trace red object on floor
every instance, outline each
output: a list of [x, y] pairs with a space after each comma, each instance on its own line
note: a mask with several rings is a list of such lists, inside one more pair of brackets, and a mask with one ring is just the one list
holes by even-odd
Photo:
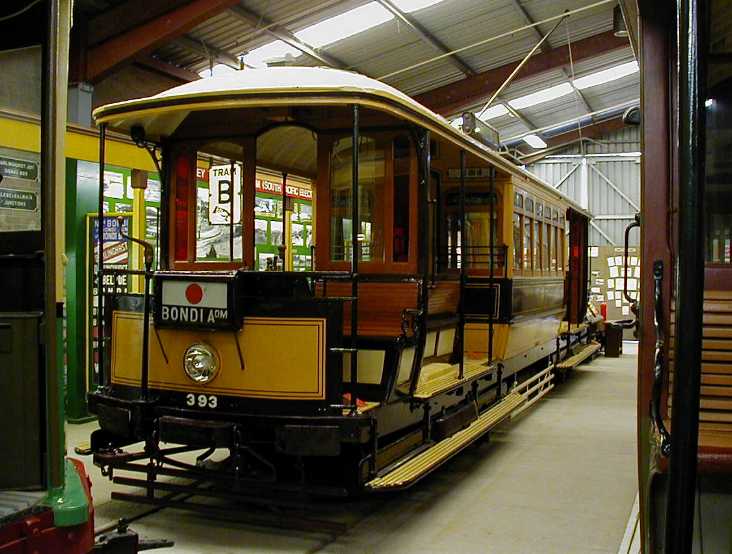
[[91, 482], [81, 461], [71, 459], [80, 478], [89, 503], [89, 517], [86, 523], [71, 527], [54, 527], [53, 512], [50, 508], [43, 508], [39, 511], [19, 518], [0, 527], [0, 554], [85, 554], [91, 551], [94, 545], [94, 513], [91, 492]]
[[601, 303], [600, 308], [601, 315], [603, 319], [603, 320], [607, 320], [607, 303]]

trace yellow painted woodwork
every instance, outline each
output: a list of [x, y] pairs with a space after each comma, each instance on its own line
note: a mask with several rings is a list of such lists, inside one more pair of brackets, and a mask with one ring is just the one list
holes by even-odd
[[[464, 350], [466, 358], [473, 359], [483, 359], [487, 358], [488, 352], [488, 345], [489, 327], [487, 323], [469, 323], [465, 325], [464, 334]], [[505, 324], [494, 324], [493, 349], [493, 359], [505, 359], [508, 338], [510, 330], [510, 326]]]
[[[149, 383], [151, 388], [199, 393], [258, 398], [316, 400], [325, 398], [326, 321], [322, 318], [278, 318], [252, 317], [245, 318], [243, 327], [239, 332], [172, 329], [158, 329], [159, 341], [151, 324], [149, 342]], [[118, 311], [113, 314], [112, 335], [112, 383], [139, 387], [142, 333], [142, 314]], [[205, 343], [214, 348], [219, 355], [220, 369], [216, 377], [207, 384], [196, 384], [183, 371], [183, 358], [185, 350], [194, 343]], [[244, 364], [242, 369], [235, 341], [239, 342]]]
[[513, 323], [510, 328], [504, 359], [508, 359], [521, 354], [531, 349], [542, 345], [553, 339], [557, 336], [561, 317], [557, 315], [530, 319]]

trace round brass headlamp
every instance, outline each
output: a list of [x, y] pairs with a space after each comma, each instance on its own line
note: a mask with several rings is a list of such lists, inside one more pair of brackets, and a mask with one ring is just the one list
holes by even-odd
[[186, 374], [190, 379], [199, 384], [204, 384], [209, 382], [214, 379], [218, 372], [220, 365], [218, 354], [211, 346], [203, 343], [195, 343], [185, 351], [183, 361], [183, 367]]

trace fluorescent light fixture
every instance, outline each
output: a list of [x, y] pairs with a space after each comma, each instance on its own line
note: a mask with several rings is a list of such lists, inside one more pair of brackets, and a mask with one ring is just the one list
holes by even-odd
[[235, 69], [227, 65], [221, 64], [215, 64], [212, 68], [208, 68], [203, 70], [198, 73], [203, 78], [218, 76], [237, 71]]
[[509, 101], [509, 105], [515, 109], [521, 109], [529, 107], [558, 98], [572, 93], [574, 88], [567, 82], [520, 97]]
[[613, 81], [632, 74], [640, 70], [637, 61], [632, 61], [627, 63], [616, 66], [578, 78], [573, 81], [574, 86], [580, 90]]
[[409, 13], [423, 9], [439, 3], [444, 0], [393, 0], [394, 5], [402, 12]]
[[523, 139], [527, 144], [533, 148], [538, 149], [543, 149], [547, 147], [547, 144], [538, 136], [534, 134], [529, 134], [531, 135], [524, 136]]
[[372, 2], [312, 25], [294, 33], [297, 38], [311, 46], [317, 48], [333, 43], [364, 31], [394, 18], [392, 13], [377, 2]]
[[242, 58], [245, 63], [253, 67], [266, 67], [268, 61], [283, 58], [287, 56], [297, 57], [303, 52], [287, 44], [281, 40], [276, 40], [254, 49], [245, 54]]
[[710, 98], [705, 101], [705, 106], [706, 108], [710, 108], [714, 105], [715, 101], [713, 98]]
[[478, 114], [478, 118], [485, 122], [486, 121], [503, 116], [509, 113], [509, 111], [504, 104], [497, 104], [490, 107], [486, 110]]

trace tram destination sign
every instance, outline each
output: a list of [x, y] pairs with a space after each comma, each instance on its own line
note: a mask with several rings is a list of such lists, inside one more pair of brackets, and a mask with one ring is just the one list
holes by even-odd
[[212, 276], [188, 275], [174, 276], [157, 273], [155, 284], [155, 293], [156, 301], [154, 313], [155, 322], [159, 327], [182, 328], [238, 329], [235, 305], [235, 282], [233, 276]]
[[35, 181], [38, 177], [38, 164], [34, 161], [18, 159], [2, 156], [0, 156], [0, 174], [4, 177], [9, 177]]

